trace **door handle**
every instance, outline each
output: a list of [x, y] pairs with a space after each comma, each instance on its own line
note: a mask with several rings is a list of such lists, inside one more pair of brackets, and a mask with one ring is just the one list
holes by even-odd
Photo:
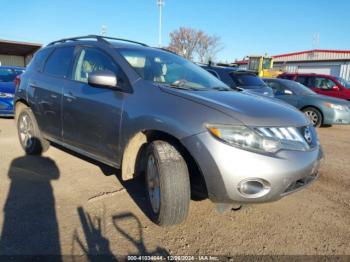
[[34, 89], [37, 88], [41, 88], [35, 83], [30, 83], [29, 86]]
[[64, 93], [64, 96], [68, 102], [71, 102], [77, 98], [70, 92], [66, 93]]

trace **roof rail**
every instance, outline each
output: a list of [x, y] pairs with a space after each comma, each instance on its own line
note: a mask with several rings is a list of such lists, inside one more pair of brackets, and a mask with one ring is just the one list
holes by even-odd
[[104, 36], [94, 35], [85, 35], [87, 36], [82, 36], [69, 38], [59, 39], [61, 40], [54, 41], [48, 44], [48, 46], [49, 46], [60, 43], [64, 43], [70, 41], [76, 41], [84, 39], [95, 39], [98, 41], [110, 44], [110, 42], [106, 40], [114, 40], [132, 43], [137, 44], [144, 46], [148, 46], [146, 44], [130, 40], [119, 38], [108, 37]]

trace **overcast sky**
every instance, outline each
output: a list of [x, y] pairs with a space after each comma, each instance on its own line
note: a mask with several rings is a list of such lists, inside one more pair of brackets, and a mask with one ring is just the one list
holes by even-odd
[[[267, 0], [263, 1], [233, 0], [165, 0], [163, 27], [163, 44], [168, 44], [169, 40], [168, 36], [170, 32], [182, 26], [199, 29], [221, 37], [224, 48], [219, 55], [219, 59], [223, 61], [232, 61], [236, 58], [240, 59], [247, 55], [267, 53], [271, 55], [311, 49], [315, 47], [322, 49], [350, 49], [350, 1], [344, 0]], [[156, 0], [51, 0], [34, 0], [28, 1], [13, 0], [0, 2], [1, 16], [0, 39], [40, 42], [44, 44], [59, 38], [88, 34], [100, 34], [102, 25], [107, 26], [107, 35], [140, 41], [155, 46], [158, 42], [158, 12]], [[319, 41], [313, 41], [313, 36], [319, 34]]]

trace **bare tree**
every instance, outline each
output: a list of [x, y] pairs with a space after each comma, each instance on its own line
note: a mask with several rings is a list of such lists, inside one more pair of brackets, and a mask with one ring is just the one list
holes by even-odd
[[179, 29], [174, 31], [170, 33], [170, 43], [168, 49], [188, 59], [192, 60], [196, 58], [201, 62], [207, 62], [211, 59], [214, 59], [217, 53], [222, 49], [219, 37], [215, 36], [210, 36], [201, 30], [198, 30], [190, 28], [180, 27]]
[[215, 60], [217, 53], [223, 49], [222, 45], [218, 36], [211, 36], [207, 35], [201, 31], [198, 32], [199, 39], [198, 43], [196, 47], [196, 51], [198, 56], [199, 62], [204, 63], [206, 63], [210, 61]]
[[170, 33], [170, 43], [168, 49], [188, 59], [192, 60], [198, 41], [197, 31], [191, 28], [180, 27], [179, 29], [174, 31]]

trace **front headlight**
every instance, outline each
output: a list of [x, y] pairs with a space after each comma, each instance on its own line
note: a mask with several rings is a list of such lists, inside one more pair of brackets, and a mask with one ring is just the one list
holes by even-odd
[[[295, 127], [285, 128], [257, 128], [242, 126], [220, 125], [207, 125], [209, 132], [215, 137], [220, 140], [233, 146], [247, 150], [268, 153], [275, 153], [282, 149], [291, 150], [296, 150], [305, 151], [310, 149], [310, 145], [298, 131]], [[311, 139], [318, 139], [314, 135]], [[306, 127], [310, 129], [314, 127]]]
[[14, 94], [0, 92], [0, 98], [13, 98], [14, 96]]
[[346, 110], [346, 107], [345, 107], [341, 105], [329, 103], [325, 103], [325, 106], [336, 110], [340, 110], [341, 111]]

